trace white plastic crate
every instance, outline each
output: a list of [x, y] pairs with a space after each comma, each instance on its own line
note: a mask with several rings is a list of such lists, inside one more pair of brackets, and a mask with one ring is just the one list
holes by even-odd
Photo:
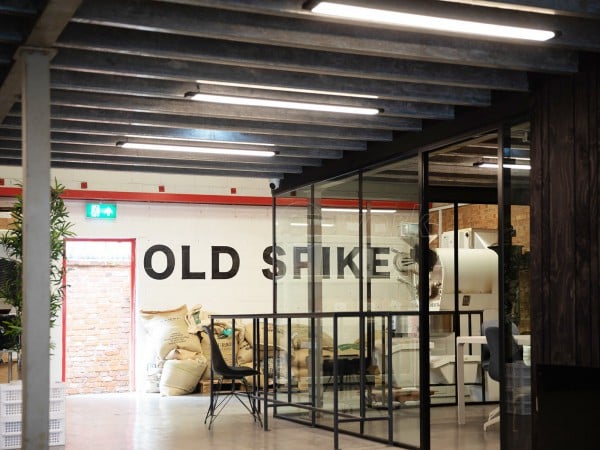
[[63, 428], [62, 430], [54, 431], [50, 431], [49, 434], [49, 446], [65, 445], [65, 431]]
[[22, 422], [20, 418], [19, 419], [7, 420], [0, 420], [0, 434], [4, 435], [7, 434], [22, 433]]
[[21, 433], [16, 434], [0, 435], [0, 449], [17, 449], [21, 448]]
[[[22, 416], [22, 382], [18, 380], [7, 384], [0, 384], [0, 420], [19, 418]], [[50, 418], [63, 418], [65, 407], [65, 385], [61, 382], [56, 382], [50, 387], [49, 394], [49, 406]]]
[[19, 379], [19, 382], [4, 383], [0, 385], [0, 402], [4, 403], [7, 402], [11, 403], [16, 402], [22, 402], [22, 386]]
[[[4, 434], [0, 435], [0, 449], [4, 450], [7, 449], [21, 449], [22, 437], [21, 433], [17, 433], [15, 434]], [[65, 433], [64, 428], [63, 430], [53, 431], [49, 431], [49, 438], [48, 442], [49, 446], [56, 446], [65, 444]]]
[[0, 418], [5, 419], [20, 419], [22, 415], [22, 401], [16, 402], [4, 402], [0, 404]]
[[[7, 434], [22, 433], [22, 420], [18, 419], [11, 420], [0, 420], [0, 434], [4, 435]], [[65, 419], [63, 418], [49, 418], [49, 432], [63, 431], [64, 427]]]
[[50, 386], [50, 392], [49, 399], [52, 400], [64, 400], [66, 391], [65, 388], [65, 384], [61, 382], [57, 382]]
[[[8, 383], [0, 383], [0, 401], [10, 401], [21, 400], [22, 396], [22, 380], [15, 380]], [[49, 400], [57, 400], [65, 398], [65, 383], [58, 381], [51, 384], [49, 391]]]

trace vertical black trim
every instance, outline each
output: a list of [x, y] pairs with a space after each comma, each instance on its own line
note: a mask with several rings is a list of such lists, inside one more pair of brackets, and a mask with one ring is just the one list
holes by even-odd
[[431, 404], [429, 390], [430, 381], [429, 362], [430, 357], [429, 352], [429, 274], [428, 270], [429, 264], [429, 209], [426, 191], [428, 184], [428, 152], [421, 152], [418, 166], [419, 178], [419, 246], [420, 250], [419, 259], [419, 346], [420, 388], [420, 448], [424, 450], [430, 450], [430, 408]]
[[[458, 208], [459, 206], [458, 202], [454, 202], [453, 207], [453, 254], [454, 276], [453, 274], [454, 292], [454, 312], [452, 317], [455, 340], [454, 348], [456, 348], [456, 337], [460, 335], [460, 309], [459, 294], [460, 290], [459, 281], [459, 241], [458, 243], [459, 235], [458, 231], [459, 229], [459, 212]], [[457, 380], [457, 363], [454, 366], [454, 380]], [[458, 401], [456, 385], [456, 381], [454, 384], [455, 399]], [[439, 234], [441, 237], [441, 229]]]
[[[361, 210], [364, 198], [363, 195], [363, 174], [361, 171], [358, 176], [358, 193], [359, 207], [358, 230], [359, 234], [358, 238], [359, 254], [359, 312], [364, 312], [364, 256], [364, 219]], [[365, 418], [366, 414], [366, 406], [365, 389], [363, 384], [366, 376], [366, 371], [365, 348], [364, 321], [361, 315], [359, 322], [359, 351], [361, 388], [359, 392], [360, 396], [359, 402], [360, 416]], [[359, 425], [359, 429], [361, 436], [365, 431], [365, 422], [361, 421]]]
[[277, 212], [276, 201], [276, 197], [272, 197], [272, 244], [273, 264], [272, 266], [273, 280], [272, 286], [273, 302], [272, 308], [275, 315], [277, 312], [277, 259], [276, 244], [277, 240], [276, 233], [276, 216]]
[[309, 225], [307, 228], [309, 235], [307, 240], [309, 245], [310, 251], [309, 257], [310, 265], [310, 275], [308, 281], [310, 288], [310, 293], [311, 295], [309, 312], [315, 312], [315, 299], [316, 295], [315, 280], [315, 226], [314, 222], [315, 212], [315, 196], [314, 194], [315, 190], [314, 185], [311, 185], [307, 214], [308, 214], [307, 220]]
[[[315, 297], [316, 293], [315, 282], [315, 266], [314, 262], [315, 232], [314, 220], [315, 208], [315, 187], [313, 183], [310, 188], [310, 197], [308, 205], [307, 218], [309, 226], [306, 228], [310, 234], [308, 239], [311, 250], [309, 259], [311, 264], [309, 280], [311, 297], [310, 302], [310, 312], [315, 313]], [[311, 376], [314, 379], [317, 370], [316, 365], [315, 318], [311, 317], [310, 325], [311, 335]], [[317, 400], [316, 395], [316, 384], [313, 380], [311, 384], [311, 398], [314, 405]], [[315, 426], [317, 421], [316, 411], [314, 409], [311, 414], [311, 421], [313, 426]]]
[[363, 287], [364, 279], [364, 250], [363, 246], [364, 242], [364, 238], [363, 234], [364, 228], [364, 224], [362, 211], [363, 199], [363, 174], [361, 171], [358, 176], [358, 189], [359, 211], [358, 223], [359, 233], [358, 240], [359, 252], [359, 312], [364, 312], [364, 285]]
[[[510, 208], [507, 204], [510, 197], [510, 169], [504, 169], [504, 148], [510, 148], [510, 128], [505, 124], [498, 126], [498, 146], [497, 150], [498, 166], [498, 248], [499, 255], [498, 270], [498, 318], [499, 324], [505, 324], [508, 318], [505, 312], [505, 294], [506, 272], [505, 267], [510, 254], [506, 253], [507, 238], [510, 232]], [[500, 348], [501, 361], [499, 397], [500, 404], [500, 450], [509, 450], [507, 436], [510, 431], [508, 418], [506, 412], [506, 402], [507, 398], [506, 391], [505, 363], [506, 359], [504, 356], [506, 351], [505, 340], [505, 326], [499, 326]]]

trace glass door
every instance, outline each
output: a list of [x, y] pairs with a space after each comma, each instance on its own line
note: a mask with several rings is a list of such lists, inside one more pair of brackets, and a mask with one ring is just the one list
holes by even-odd
[[501, 404], [501, 449], [510, 449], [529, 450], [532, 444], [531, 425], [531, 356], [529, 300], [530, 208], [530, 192], [529, 123], [523, 123], [515, 126], [505, 127], [499, 141], [500, 145], [502, 166], [498, 171], [502, 237], [502, 301], [500, 305], [503, 326], [500, 333], [499, 351], [503, 356], [500, 362], [502, 379], [500, 400]]

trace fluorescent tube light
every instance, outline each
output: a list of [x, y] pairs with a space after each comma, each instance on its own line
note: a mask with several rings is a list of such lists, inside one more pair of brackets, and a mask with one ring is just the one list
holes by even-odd
[[388, 10], [348, 5], [340, 3], [323, 1], [310, 8], [312, 12], [325, 15], [355, 20], [439, 31], [503, 38], [539, 41], [546, 41], [554, 37], [556, 33], [552, 31], [538, 29], [508, 26], [439, 17], [421, 15]]
[[195, 93], [192, 92], [185, 95], [195, 101], [210, 102], [228, 104], [250, 106], [268, 107], [292, 109], [325, 112], [368, 115], [377, 115], [381, 110], [374, 108], [366, 108], [325, 104], [284, 101], [255, 98]]
[[[356, 208], [341, 208], [325, 207], [321, 209], [324, 212], [343, 212], [358, 213], [360, 209]], [[398, 211], [394, 209], [372, 209], [368, 210], [363, 208], [363, 212], [380, 213], [395, 213]]]
[[130, 149], [146, 150], [169, 151], [175, 151], [195, 153], [246, 156], [271, 157], [276, 155], [276, 151], [264, 150], [266, 151], [258, 150], [232, 149], [223, 148], [201, 147], [193, 146], [173, 145], [157, 144], [145, 143], [125, 142], [119, 141], [116, 145], [123, 148]]
[[[203, 142], [219, 144], [246, 145], [257, 146], [273, 147], [276, 145], [272, 143], [258, 142], [229, 141], [227, 140], [201, 139], [196, 139], [193, 135], [188, 138], [182, 137], [152, 136], [153, 139], [172, 140], [183, 140], [188, 141], [192, 139], [196, 142]], [[147, 138], [147, 135], [139, 134], [126, 134], [122, 136], [124, 137], [133, 139], [138, 138]]]
[[238, 87], [254, 89], [268, 90], [303, 93], [325, 95], [360, 98], [375, 99], [380, 98], [376, 95], [363, 94], [353, 93], [346, 93], [331, 91], [327, 91], [297, 88], [273, 86], [267, 85], [261, 85], [241, 83], [225, 82], [205, 80], [196, 80], [197, 83], [212, 85], [234, 87]]
[[[528, 164], [522, 164], [506, 163], [502, 165], [505, 168], [521, 170], [530, 170], [531, 166]], [[493, 168], [497, 169], [499, 167], [497, 163], [481, 162], [479, 163], [475, 163], [474, 166], [481, 168]]]
[[[307, 223], [293, 222], [289, 224], [292, 226], [299, 227], [307, 227], [308, 225]], [[323, 223], [322, 225], [321, 223], [321, 227], [334, 227], [334, 224], [327, 223]]]

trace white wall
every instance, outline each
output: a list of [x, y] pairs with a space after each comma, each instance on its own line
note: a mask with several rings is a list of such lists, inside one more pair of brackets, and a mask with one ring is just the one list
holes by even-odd
[[[272, 282], [262, 276], [260, 269], [269, 266], [261, 261], [264, 247], [271, 245], [271, 207], [260, 207], [118, 202], [118, 215], [116, 220], [105, 222], [85, 219], [85, 201], [66, 201], [71, 220], [75, 225], [74, 230], [78, 238], [132, 238], [136, 240], [136, 281], [135, 312], [145, 308], [167, 309], [186, 304], [190, 307], [201, 303], [205, 309], [221, 313], [272, 312]], [[171, 175], [84, 170], [52, 169], [51, 175], [68, 189], [80, 190], [85, 181], [88, 190], [141, 193], [158, 193], [161, 185], [167, 194], [174, 193], [220, 195], [231, 195], [234, 187], [238, 196], [271, 196], [267, 179]], [[143, 265], [145, 252], [155, 244], [165, 245], [173, 250], [176, 259], [174, 273], [165, 280], [155, 280], [148, 276]], [[239, 272], [231, 280], [211, 280], [211, 246], [224, 246], [235, 248], [241, 258]], [[56, 346], [52, 353], [51, 373], [54, 379], [60, 379], [62, 371], [62, 328], [59, 322], [51, 333], [51, 338]], [[146, 335], [138, 322], [136, 330], [136, 386], [144, 388], [140, 379], [145, 369]], [[191, 271], [206, 271], [206, 280], [181, 279], [181, 245], [190, 245]], [[14, 187], [20, 184], [23, 178], [21, 167], [0, 167], [0, 175], [5, 187]], [[152, 259], [155, 269], [161, 271], [161, 254]], [[223, 271], [228, 268], [229, 260], [223, 256], [221, 264]]]
[[[223, 314], [272, 313], [272, 283], [261, 271], [272, 268], [263, 258], [263, 251], [272, 244], [271, 207], [131, 202], [117, 202], [117, 218], [106, 221], [85, 218], [86, 201], [68, 200], [67, 205], [77, 238], [136, 239], [135, 266], [135, 312], [144, 309], [173, 309], [185, 303], [190, 308], [200, 303], [205, 310]], [[81, 182], [88, 182], [88, 189], [130, 192], [158, 192], [158, 186], [164, 186], [167, 193], [230, 195], [231, 188], [236, 188], [238, 195], [271, 196], [265, 180], [210, 177], [194, 177], [78, 171], [53, 170], [52, 176], [69, 189], [81, 189]], [[331, 247], [331, 277], [323, 283], [324, 309], [330, 311], [353, 311], [358, 305], [357, 280], [346, 267], [343, 281], [337, 278], [336, 249], [342, 246], [346, 255], [358, 244], [356, 215], [328, 214], [325, 221], [332, 224], [332, 228], [323, 228], [323, 245]], [[308, 271], [302, 268], [300, 279], [293, 279], [293, 246], [305, 246], [307, 229], [290, 225], [306, 217], [302, 209], [283, 209], [277, 225], [288, 241], [280, 243], [286, 254], [281, 257], [287, 267], [287, 275], [281, 282], [280, 293], [285, 296], [280, 309], [286, 311], [306, 311], [306, 287]], [[374, 310], [402, 309], [410, 298], [410, 292], [399, 282], [393, 264], [394, 253], [379, 257], [386, 262], [378, 271], [389, 273], [389, 278], [373, 280]], [[404, 211], [397, 214], [373, 218], [371, 245], [408, 250], [399, 235], [400, 223], [415, 221], [415, 211]], [[237, 252], [240, 263], [238, 272], [231, 279], [212, 279], [211, 249], [215, 246], [225, 246]], [[175, 264], [171, 275], [161, 280], [154, 279], [144, 267], [144, 256], [155, 245], [165, 246], [173, 253]], [[148, 353], [147, 336], [138, 320], [136, 326], [136, 387], [143, 390]], [[52, 372], [60, 376], [62, 352], [60, 345], [62, 331], [59, 326], [52, 331], [54, 343], [58, 343], [53, 360]], [[206, 279], [186, 279], [182, 274], [183, 265], [182, 246], [189, 246], [190, 272], [204, 272]], [[20, 179], [20, 168], [0, 168], [0, 178], [4, 178], [6, 186], [16, 185]], [[165, 254], [159, 250], [151, 259], [151, 269], [160, 274], [166, 270]], [[220, 260], [218, 271], [227, 272], [231, 267], [231, 258], [225, 254]], [[340, 342], [354, 341], [355, 330], [345, 329]]]
[[[71, 220], [75, 225], [74, 230], [78, 238], [132, 238], [136, 239], [135, 302], [136, 313], [143, 309], [173, 309], [185, 303], [189, 308], [200, 303], [205, 310], [223, 314], [272, 313], [272, 282], [262, 275], [262, 270], [270, 266], [262, 260], [263, 250], [271, 245], [271, 207], [265, 207], [118, 202], [117, 219], [108, 221], [85, 219], [85, 201], [66, 201]], [[161, 280], [154, 279], [147, 272], [144, 266], [145, 254], [155, 245], [167, 246], [175, 256], [175, 268], [170, 276]], [[212, 279], [211, 250], [212, 246], [225, 246], [234, 250], [239, 256], [239, 270], [231, 279]], [[146, 334], [138, 320], [136, 328], [136, 385], [142, 388], [148, 353]], [[183, 279], [182, 274], [182, 246], [189, 246], [190, 272], [205, 272], [205, 279]], [[163, 252], [157, 252], [152, 259], [152, 269], [159, 274], [166, 270], [166, 259]], [[232, 260], [228, 254], [220, 258], [218, 270], [222, 272], [231, 272]]]

